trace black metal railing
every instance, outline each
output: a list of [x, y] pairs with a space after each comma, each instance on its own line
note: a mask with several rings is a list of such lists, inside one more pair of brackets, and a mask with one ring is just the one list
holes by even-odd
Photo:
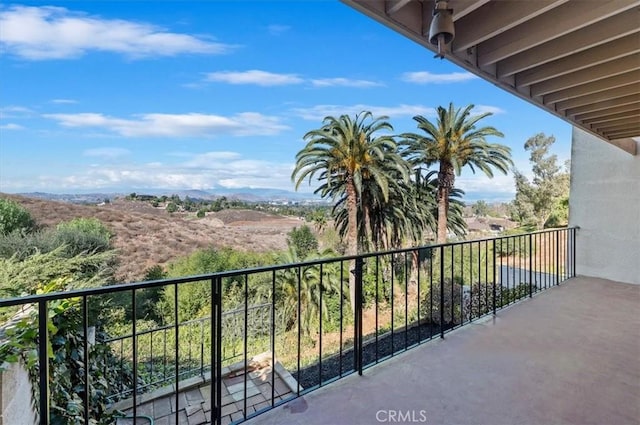
[[[79, 299], [84, 368], [81, 396], [85, 424], [92, 413], [90, 390], [97, 380], [88, 364], [94, 345], [102, 345], [110, 354], [109, 369], [116, 369], [118, 385], [105, 391], [109, 402], [128, 397], [131, 407], [127, 414], [136, 418], [149, 391], [168, 384], [175, 404], [185, 378], [200, 376], [204, 385], [210, 385], [211, 422], [241, 421], [352, 373], [362, 374], [365, 369], [386, 359], [497, 311], [575, 276], [575, 227], [478, 240], [426, 246], [353, 256], [163, 280], [136, 283], [0, 300], [0, 310], [32, 304], [37, 311], [39, 341], [49, 341], [50, 306], [60, 300]], [[90, 341], [90, 328], [101, 326], [99, 306], [116, 299], [127, 306], [131, 317], [122, 321], [129, 330], [122, 335], [109, 335]], [[41, 424], [50, 424], [50, 354], [45, 343], [38, 344], [38, 410]], [[153, 289], [161, 293], [166, 313], [161, 326], [136, 315], [142, 295]], [[252, 374], [258, 367], [251, 361], [267, 352], [271, 361], [260, 373], [260, 397], [256, 398]], [[232, 384], [241, 386], [242, 402], [228, 403], [223, 396]], [[197, 317], [185, 306], [195, 298], [199, 301]], [[180, 410], [176, 404], [172, 414], [178, 424]], [[355, 285], [355, 299], [350, 299], [349, 285]], [[279, 378], [287, 380], [289, 386], [278, 385]], [[283, 369], [289, 378], [281, 376]]]
[[[144, 379], [135, 387], [138, 392], [147, 392], [171, 383], [176, 380], [175, 369], [171, 364], [172, 353], [167, 352], [172, 348], [172, 343], [175, 339], [175, 325], [170, 324], [139, 331], [135, 334], [137, 351], [133, 353], [133, 334], [105, 338], [99, 342], [109, 345], [116, 358], [115, 365], [118, 369], [117, 373], [124, 381], [128, 372], [128, 366], [136, 362], [139, 375], [144, 375]], [[205, 336], [211, 333], [211, 316], [206, 316], [198, 319], [184, 321], [178, 324], [179, 334], [184, 337], [179, 342], [180, 349], [185, 353], [179, 364], [179, 380], [187, 379], [196, 376], [205, 377], [211, 366], [205, 352], [211, 344]], [[244, 336], [243, 327], [244, 308], [222, 312], [222, 333], [227, 341], [241, 342]], [[249, 306], [249, 315], [252, 319], [248, 327], [253, 335], [268, 335], [272, 305], [268, 303]], [[224, 363], [242, 356], [237, 344], [222, 344], [222, 362]], [[107, 397], [107, 402], [113, 402], [132, 395], [133, 385], [112, 390]]]

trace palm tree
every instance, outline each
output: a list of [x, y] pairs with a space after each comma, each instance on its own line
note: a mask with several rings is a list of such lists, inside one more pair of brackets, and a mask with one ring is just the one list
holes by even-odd
[[488, 143], [485, 139], [490, 136], [503, 137], [503, 134], [493, 127], [476, 128], [476, 124], [482, 119], [493, 114], [488, 112], [470, 117], [474, 105], [470, 105], [463, 109], [455, 109], [452, 102], [447, 110], [440, 105], [437, 109], [437, 122], [433, 123], [422, 116], [414, 116], [418, 128], [424, 131], [425, 135], [412, 133], [402, 134], [406, 148], [406, 154], [410, 157], [413, 164], [418, 165], [424, 164], [428, 167], [434, 163], [439, 163], [437, 195], [438, 213], [437, 243], [445, 243], [446, 239], [449, 208], [449, 195], [454, 188], [455, 176], [460, 174], [463, 167], [467, 166], [475, 173], [476, 168], [482, 171], [489, 177], [493, 177], [494, 168], [506, 174], [512, 163], [510, 152], [510, 148], [504, 145]]
[[[415, 227], [423, 228], [428, 224], [418, 218], [420, 212], [415, 206], [411, 194], [413, 187], [406, 177], [408, 173], [406, 169], [401, 172], [393, 168], [385, 170], [388, 180], [389, 191], [386, 197], [381, 193], [375, 181], [371, 179], [363, 181], [362, 199], [357, 205], [358, 241], [360, 249], [369, 251], [385, 249], [398, 248], [411, 230], [407, 225], [411, 222], [416, 221]], [[349, 229], [348, 210], [345, 206], [346, 198], [342, 197], [333, 207], [332, 213], [336, 227], [340, 235], [344, 237]]]
[[[434, 218], [438, 216], [438, 204], [436, 197], [438, 190], [438, 184], [437, 171], [427, 171], [426, 175], [422, 176], [422, 170], [418, 168], [415, 175], [416, 195], [417, 202], [429, 209], [428, 214]], [[465, 192], [455, 187], [450, 190], [448, 200], [449, 207], [447, 213], [447, 229], [457, 236], [464, 236], [467, 231], [467, 227], [464, 217], [464, 205], [463, 199]], [[429, 221], [430, 228], [433, 233], [436, 233], [437, 225], [434, 221]]]
[[[280, 311], [282, 312], [280, 317], [284, 322], [285, 329], [289, 329], [299, 321], [302, 334], [309, 335], [316, 320], [320, 320], [321, 315], [325, 320], [330, 317], [325, 299], [337, 293], [340, 297], [340, 278], [341, 274], [339, 268], [342, 262], [332, 262], [320, 265], [292, 267], [279, 271], [276, 275], [276, 293], [269, 296], [274, 296], [281, 305]], [[289, 264], [298, 263], [302, 261], [292, 246], [278, 258], [280, 262]], [[319, 259], [332, 257], [336, 254], [325, 250], [322, 254], [311, 255], [308, 259]]]
[[[373, 118], [371, 112], [365, 111], [352, 118], [346, 114], [337, 118], [330, 116], [324, 118], [322, 127], [308, 132], [304, 137], [308, 144], [296, 156], [296, 165], [292, 174], [296, 190], [305, 179], [309, 179], [310, 184], [315, 175], [322, 184], [313, 192], [337, 200], [337, 205], [343, 204], [347, 214], [346, 229], [347, 255], [357, 255], [361, 250], [364, 241], [359, 237], [359, 223], [358, 210], [360, 205], [363, 212], [362, 221], [368, 223], [370, 208], [363, 203], [385, 202], [389, 199], [390, 187], [396, 176], [390, 176], [391, 169], [408, 179], [409, 169], [407, 163], [398, 153], [396, 142], [391, 134], [378, 134], [394, 130], [386, 117]], [[355, 307], [355, 278], [351, 272], [349, 286], [352, 309]], [[352, 262], [352, 270], [356, 265]]]

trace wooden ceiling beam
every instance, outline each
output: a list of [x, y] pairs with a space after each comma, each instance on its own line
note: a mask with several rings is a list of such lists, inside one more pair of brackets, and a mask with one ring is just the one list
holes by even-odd
[[635, 33], [622, 38], [564, 58], [555, 61], [542, 66], [530, 69], [517, 74], [516, 77], [519, 86], [527, 86], [560, 76], [572, 73], [618, 59], [633, 55], [640, 52], [640, 33]]
[[627, 112], [623, 112], [615, 114], [605, 115], [588, 119], [583, 119], [579, 120], [586, 125], [590, 125], [592, 127], [597, 124], [610, 122], [613, 123], [631, 118], [638, 120], [640, 120], [640, 109], [634, 109]]
[[505, 1], [492, 1], [468, 15], [455, 22], [456, 30], [456, 36], [452, 44], [453, 52], [460, 52], [479, 44], [550, 10], [567, 1], [568, 0], [547, 0], [525, 1], [503, 0]]
[[622, 74], [609, 78], [562, 90], [543, 96], [543, 103], [547, 105], [577, 97], [625, 86], [640, 84], [640, 70]]
[[631, 95], [620, 98], [609, 100], [602, 102], [582, 106], [570, 109], [564, 110], [564, 115], [568, 117], [573, 117], [590, 112], [608, 110], [615, 107], [623, 105], [634, 105], [635, 108], [640, 102], [640, 95], [636, 94], [635, 95]]
[[619, 98], [634, 94], [640, 93], [640, 84], [634, 84], [636, 85], [624, 86], [609, 90], [582, 96], [575, 97], [555, 104], [555, 111], [562, 111], [568, 109], [586, 105]]
[[509, 31], [478, 45], [478, 64], [482, 67], [489, 65], [567, 34], [581, 29], [603, 20], [629, 8], [636, 4], [635, 0], [617, 0], [612, 2], [574, 1], [560, 5], [556, 8], [536, 17]]
[[[534, 97], [547, 95], [553, 92], [577, 86], [632, 71], [640, 69], [640, 54], [635, 54], [602, 64], [557, 77], [548, 79], [539, 83], [530, 86], [531, 90], [530, 94]], [[520, 87], [517, 76], [516, 77], [516, 85]]]
[[497, 74], [500, 79], [553, 61], [594, 47], [628, 35], [640, 32], [640, 12], [634, 9], [614, 16], [585, 28], [578, 30], [500, 61], [497, 65]]

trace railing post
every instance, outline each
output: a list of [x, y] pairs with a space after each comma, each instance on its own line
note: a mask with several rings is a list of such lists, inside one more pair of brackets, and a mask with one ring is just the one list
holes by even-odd
[[572, 244], [571, 242], [572, 250], [572, 259], [571, 257], [572, 265], [572, 277], [576, 277], [576, 229], [575, 226], [572, 230]]
[[211, 314], [211, 382], [211, 419], [213, 424], [221, 424], [222, 395], [222, 379], [221, 375], [222, 351], [222, 334], [221, 336], [222, 323], [221, 281], [219, 277], [211, 278], [211, 291], [212, 295]]
[[88, 301], [86, 295], [82, 297], [82, 309], [83, 337], [84, 341], [83, 345], [84, 375], [84, 380], [83, 409], [85, 423], [90, 423], [90, 406], [89, 395], [91, 386], [90, 383], [89, 348], [88, 321]]
[[[138, 364], [137, 333], [137, 317], [136, 312], [137, 308], [136, 297], [136, 291], [134, 288], [131, 292], [132, 302], [131, 306], [132, 310], [132, 359], [133, 363], [132, 367], [133, 377], [133, 389], [132, 400], [133, 404], [132, 409], [132, 415], [135, 419], [137, 416], [137, 412], [138, 374]], [[177, 298], [176, 300], [176, 309], [178, 305]]]
[[440, 245], [440, 301], [439, 305], [440, 319], [440, 334], [441, 338], [444, 338], [444, 245]]
[[496, 283], [497, 285], [496, 278], [496, 239], [494, 239], [492, 244], [493, 250], [492, 248], [493, 254], [493, 287], [493, 313], [495, 316], [496, 312]]
[[46, 299], [38, 302], [38, 319], [39, 335], [38, 333], [39, 343], [38, 351], [39, 357], [39, 393], [40, 397], [39, 404], [39, 409], [40, 425], [48, 425], [50, 421], [49, 401], [50, 397], [49, 390], [49, 369], [48, 346], [49, 341], [48, 332], [48, 304]]
[[528, 273], [529, 277], [529, 295], [530, 299], [532, 297], [533, 289], [533, 283], [532, 285], [533, 279], [533, 250], [532, 235], [530, 232], [528, 236], [529, 242], [529, 269]]
[[355, 313], [354, 321], [355, 353], [355, 367], [359, 375], [362, 375], [363, 367], [363, 345], [362, 306], [362, 292], [363, 270], [363, 257], [358, 257], [355, 261]]
[[559, 268], [560, 264], [559, 259], [559, 240], [560, 232], [558, 229], [556, 232], [555, 230], [556, 248], [556, 277], [556, 285], [559, 285], [560, 281], [560, 272]]

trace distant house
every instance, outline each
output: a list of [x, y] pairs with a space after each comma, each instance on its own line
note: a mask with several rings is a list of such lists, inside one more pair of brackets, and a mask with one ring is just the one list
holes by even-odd
[[465, 218], [469, 233], [484, 234], [490, 234], [499, 233], [517, 226], [517, 223], [507, 219], [491, 217], [474, 217]]

